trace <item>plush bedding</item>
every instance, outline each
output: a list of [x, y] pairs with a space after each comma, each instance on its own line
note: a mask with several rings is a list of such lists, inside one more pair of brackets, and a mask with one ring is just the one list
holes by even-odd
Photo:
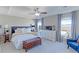
[[18, 33], [18, 34], [13, 35], [11, 41], [17, 50], [18, 49], [22, 49], [23, 47], [23, 41], [32, 39], [33, 38], [39, 37], [38, 36], [30, 34], [22, 34]]
[[28, 32], [26, 33], [13, 33], [12, 36], [13, 37], [17, 35], [29, 34], [33, 35], [37, 35], [37, 32]]

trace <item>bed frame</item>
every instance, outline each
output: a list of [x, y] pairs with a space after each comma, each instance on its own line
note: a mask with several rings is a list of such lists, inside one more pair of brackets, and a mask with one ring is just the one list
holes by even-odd
[[[27, 40], [23, 42], [23, 50], [24, 48], [26, 53], [27, 51], [27, 50], [32, 48], [38, 45], [41, 45], [41, 38], [39, 37], [35, 37], [37, 38], [34, 38]], [[14, 26], [10, 29], [12, 29], [12, 34], [16, 32], [14, 31], [18, 28], [29, 28], [25, 26]], [[25, 37], [25, 39], [26, 39], [26, 38]]]

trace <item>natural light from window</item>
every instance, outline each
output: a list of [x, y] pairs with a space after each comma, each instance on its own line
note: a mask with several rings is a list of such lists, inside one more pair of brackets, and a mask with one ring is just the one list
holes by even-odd
[[61, 21], [61, 25], [66, 25], [71, 24], [72, 20], [69, 18], [65, 18]]

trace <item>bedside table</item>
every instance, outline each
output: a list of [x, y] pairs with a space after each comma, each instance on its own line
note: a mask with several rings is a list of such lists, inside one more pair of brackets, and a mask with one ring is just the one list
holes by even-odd
[[6, 41], [10, 42], [10, 37], [9, 39], [10, 35], [11, 34], [5, 34], [5, 39], [4, 43], [8, 42]]

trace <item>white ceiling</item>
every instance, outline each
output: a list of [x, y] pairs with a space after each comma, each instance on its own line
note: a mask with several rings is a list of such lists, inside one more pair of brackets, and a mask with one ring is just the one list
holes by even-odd
[[37, 17], [34, 15], [30, 15], [30, 13], [33, 13], [35, 8], [39, 8], [39, 11], [43, 12], [44, 11], [48, 12], [47, 13], [46, 15], [40, 15], [42, 16], [46, 16], [58, 14], [63, 13], [71, 12], [72, 11], [79, 10], [79, 7], [77, 6], [67, 6], [69, 7], [65, 6], [0, 6], [0, 15], [7, 15], [20, 17], [29, 18], [33, 19]]

